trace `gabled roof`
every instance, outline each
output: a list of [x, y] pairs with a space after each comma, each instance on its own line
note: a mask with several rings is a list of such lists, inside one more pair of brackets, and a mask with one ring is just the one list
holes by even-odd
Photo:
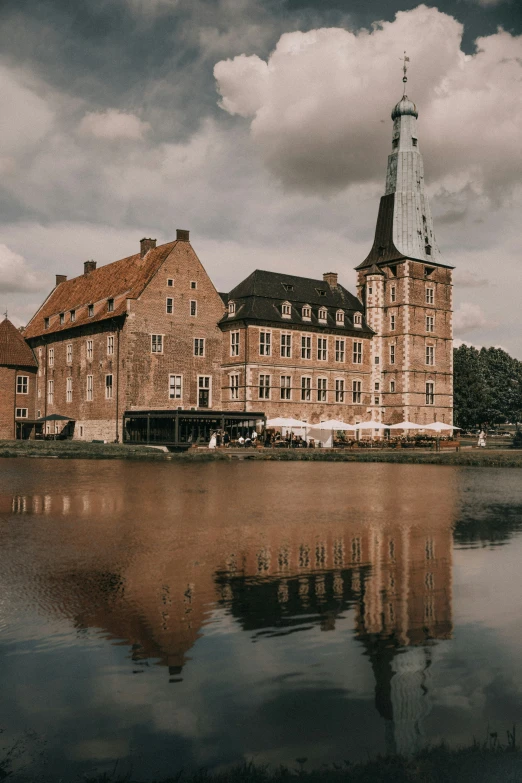
[[27, 343], [21, 333], [6, 317], [0, 324], [0, 366], [10, 366], [34, 368], [38, 366], [32, 350]]
[[[325, 281], [260, 270], [256, 270], [231, 291], [228, 295], [228, 302], [235, 302], [236, 306], [234, 315], [225, 314], [219, 323], [222, 325], [236, 321], [251, 320], [287, 324], [310, 325], [322, 328], [349, 331], [355, 331], [359, 334], [374, 334], [364, 321], [364, 308], [360, 300], [341, 285], [331, 286]], [[310, 320], [303, 320], [301, 311], [302, 305], [310, 305], [312, 312]], [[363, 315], [363, 327], [353, 327], [353, 316], [356, 312]], [[286, 302], [291, 303], [291, 316], [282, 317], [281, 305]], [[323, 307], [327, 309], [328, 315], [326, 324], [318, 319], [318, 310]], [[345, 314], [345, 321], [342, 325], [336, 322], [336, 310], [342, 310]]]
[[[139, 253], [100, 267], [88, 273], [61, 283], [55, 287], [40, 309], [31, 320], [23, 334], [28, 338], [63, 331], [83, 325], [124, 315], [126, 311], [126, 300], [137, 298], [175, 246], [176, 240], [149, 250], [142, 258]], [[108, 313], [107, 302], [109, 298], [115, 299], [114, 310]], [[94, 304], [94, 316], [89, 317], [87, 308], [89, 304]], [[70, 310], [75, 310], [75, 322], [70, 321]], [[60, 324], [60, 313], [66, 314], [64, 324]], [[44, 318], [50, 318], [49, 327], [45, 329]]]

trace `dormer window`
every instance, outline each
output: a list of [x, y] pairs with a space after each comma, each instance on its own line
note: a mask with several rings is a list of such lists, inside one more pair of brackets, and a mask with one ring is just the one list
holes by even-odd
[[283, 317], [287, 318], [291, 317], [291, 304], [288, 302], [284, 302], [281, 307], [282, 318]]
[[236, 304], [234, 301], [230, 301], [228, 304], [228, 315], [230, 316], [235, 314], [236, 310]]
[[311, 307], [307, 305], [302, 306], [302, 318], [305, 319], [310, 320], [311, 318]]
[[107, 308], [108, 312], [113, 312], [114, 310], [114, 300], [113, 298], [109, 298], [107, 301]]
[[360, 328], [362, 327], [362, 317], [360, 313], [356, 313], [353, 317], [353, 322], [355, 327]]
[[319, 296], [324, 297], [326, 297], [326, 290], [322, 289], [316, 289], [318, 292]]
[[426, 255], [431, 255], [431, 245], [427, 244], [425, 246], [425, 251]]
[[318, 320], [326, 323], [327, 319], [327, 309], [325, 308], [320, 308], [318, 312]]
[[71, 310], [70, 313], [70, 321], [73, 322], [76, 320], [76, 315], [75, 310]]
[[59, 319], [60, 325], [63, 325], [65, 322], [65, 315], [64, 313], [60, 313]]
[[44, 328], [47, 329], [49, 328], [50, 321], [49, 317], [45, 317], [47, 318], [44, 318]]
[[88, 317], [93, 317], [94, 315], [94, 306], [95, 305], [91, 304], [89, 305], [88, 306]]
[[293, 284], [283, 283], [283, 286], [286, 291], [290, 292], [294, 290], [294, 288]]
[[344, 311], [340, 310], [339, 309], [336, 313], [336, 324], [339, 325], [343, 325], [344, 323], [345, 316]]

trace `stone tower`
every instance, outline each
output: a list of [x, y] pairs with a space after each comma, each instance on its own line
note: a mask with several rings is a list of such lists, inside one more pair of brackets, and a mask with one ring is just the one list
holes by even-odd
[[389, 424], [408, 419], [421, 424], [436, 421], [453, 423], [452, 378], [452, 267], [442, 262], [435, 238], [430, 207], [424, 184], [423, 160], [418, 146], [416, 105], [404, 94], [392, 111], [393, 128], [392, 149], [388, 159], [385, 195], [381, 198], [373, 247], [368, 256], [357, 268], [359, 297], [365, 303], [367, 322], [376, 332], [372, 348], [372, 403], [370, 411], [375, 418]]

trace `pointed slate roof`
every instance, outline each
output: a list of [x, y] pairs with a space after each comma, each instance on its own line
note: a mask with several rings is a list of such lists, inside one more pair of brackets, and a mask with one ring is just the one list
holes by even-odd
[[[31, 320], [23, 334], [28, 338], [63, 331], [83, 325], [124, 315], [126, 311], [126, 299], [137, 298], [178, 242], [173, 241], [149, 250], [143, 257], [138, 253], [103, 266], [88, 273], [61, 283], [55, 287], [40, 309]], [[114, 310], [109, 312], [106, 304], [109, 298], [114, 299]], [[88, 309], [89, 304], [94, 304], [94, 315], [89, 318]], [[70, 310], [75, 310], [75, 321], [70, 321]], [[65, 315], [63, 324], [60, 323], [60, 313]], [[45, 318], [49, 318], [49, 327], [45, 328]]]
[[32, 367], [37, 368], [37, 362], [31, 349], [18, 329], [6, 317], [0, 324], [0, 366]]

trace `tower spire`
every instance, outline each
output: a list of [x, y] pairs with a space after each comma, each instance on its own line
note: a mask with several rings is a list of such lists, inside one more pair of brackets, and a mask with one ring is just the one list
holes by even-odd
[[406, 84], [408, 80], [407, 77], [407, 64], [410, 60], [410, 59], [407, 55], [405, 50], [404, 53], [404, 57], [402, 58], [403, 62], [403, 78], [402, 80], [404, 85], [403, 90], [403, 97], [405, 97], [406, 91]]

